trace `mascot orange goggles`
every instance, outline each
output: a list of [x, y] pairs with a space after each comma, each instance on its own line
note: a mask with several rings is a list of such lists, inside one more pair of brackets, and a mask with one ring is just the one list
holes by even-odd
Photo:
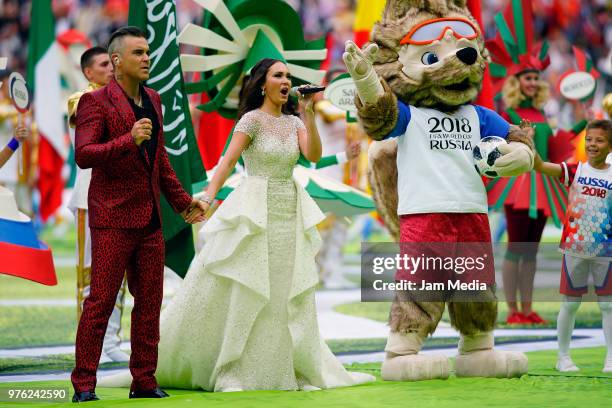
[[443, 36], [447, 29], [451, 30], [456, 38], [465, 38], [471, 40], [478, 37], [478, 31], [472, 22], [466, 19], [454, 18], [439, 18], [422, 22], [413, 28], [400, 42], [401, 46], [402, 44], [425, 45], [440, 40]]

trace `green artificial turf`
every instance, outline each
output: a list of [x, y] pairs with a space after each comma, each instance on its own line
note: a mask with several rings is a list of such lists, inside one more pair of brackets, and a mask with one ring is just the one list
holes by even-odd
[[[76, 333], [76, 309], [71, 306], [0, 306], [0, 348], [11, 348], [67, 345], [74, 344]], [[363, 317], [386, 323], [390, 304], [386, 302], [376, 302], [364, 303], [356, 302], [336, 306], [335, 311], [349, 315]], [[505, 305], [500, 304], [499, 323], [499, 328], [514, 328], [518, 327], [533, 328], [554, 328], [559, 305], [554, 303], [542, 303], [536, 305], [538, 310], [546, 319], [550, 320], [549, 324], [540, 326], [509, 326], [502, 322], [506, 317]], [[582, 303], [578, 313], [576, 323], [576, 327], [601, 327], [601, 317], [597, 303]], [[130, 317], [131, 307], [127, 306], [122, 318], [123, 339], [128, 341], [130, 332]], [[446, 311], [443, 320], [448, 321], [448, 316]]]
[[[74, 367], [74, 354], [62, 354], [60, 355], [50, 355], [38, 357], [10, 358], [0, 358], [0, 375], [19, 374], [37, 374], [59, 372], [66, 372], [71, 371]], [[105, 362], [100, 365], [101, 369], [109, 368], [128, 367], [128, 363]]]
[[[14, 374], [43, 373], [69, 371], [74, 367], [74, 354], [63, 354], [61, 355], [46, 355], [38, 357], [28, 357], [0, 358], [0, 375]], [[353, 339], [331, 340], [326, 341], [332, 352], [337, 355], [357, 354], [377, 352], [382, 352], [386, 344], [387, 338], [374, 338], [372, 339]], [[555, 336], [517, 336], [513, 337], [501, 336], [496, 338], [496, 344], [503, 344], [521, 342], [530, 342], [556, 340]], [[422, 349], [432, 349], [452, 347], [456, 347], [458, 343], [458, 337], [450, 337], [446, 338], [427, 338]], [[127, 363], [103, 363], [100, 368], [127, 367]]]
[[[0, 308], [0, 348], [13, 348], [66, 345], [74, 344], [77, 326], [76, 315], [76, 307], [56, 306], [6, 306]], [[131, 306], [126, 306], [122, 318], [122, 340], [128, 340], [131, 326], [130, 322]]]
[[[376, 382], [353, 387], [310, 392], [260, 391], [229, 393], [212, 393], [199, 391], [166, 389], [172, 397], [160, 400], [127, 400], [128, 389], [97, 388], [96, 393], [102, 399], [97, 402], [89, 402], [87, 406], [96, 407], [148, 407], [164, 408], [187, 407], [202, 408], [227, 407], [237, 408], [280, 407], [303, 408], [348, 407], [366, 408], [379, 407], [399, 408], [412, 407], [434, 408], [489, 407], [574, 407], [588, 404], [589, 408], [609, 406], [612, 386], [612, 375], [600, 373], [605, 353], [603, 348], [576, 349], [572, 353], [575, 363], [584, 370], [577, 374], [565, 375], [552, 370], [556, 354], [555, 350], [529, 353], [530, 366], [529, 375], [513, 379], [456, 378], [453, 374], [448, 380], [435, 380], [416, 382], [385, 382], [380, 380], [380, 363], [350, 365], [349, 369], [374, 374], [379, 378]], [[0, 394], [5, 393], [7, 389], [24, 388], [64, 387], [70, 389], [69, 381], [45, 381], [47, 382], [0, 383]], [[55, 403], [0, 403], [0, 407], [74, 407], [71, 402]]]
[[40, 234], [39, 239], [47, 244], [52, 249], [54, 256], [68, 256], [73, 257], [76, 253], [76, 241], [77, 239], [76, 226], [73, 220], [66, 220], [58, 225], [46, 225], [42, 230]]
[[54, 286], [47, 286], [24, 279], [12, 276], [0, 274], [0, 300], [4, 301], [18, 299], [76, 299], [76, 260], [74, 267], [55, 267], [58, 284]]

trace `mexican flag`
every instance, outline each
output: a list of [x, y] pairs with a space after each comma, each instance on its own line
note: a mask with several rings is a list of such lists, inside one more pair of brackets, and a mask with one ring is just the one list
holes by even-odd
[[[192, 194], [192, 184], [205, 180], [206, 176], [199, 153], [190, 116], [188, 98], [185, 92], [177, 42], [177, 25], [175, 0], [130, 0], [128, 24], [140, 27], [148, 36], [151, 60], [150, 77], [146, 85], [156, 90], [161, 97], [164, 126], [165, 147], [171, 164], [186, 191]], [[191, 225], [185, 223], [181, 217], [173, 211], [163, 195], [161, 204], [163, 224], [163, 232], [166, 245], [166, 265], [180, 275], [184, 277], [195, 254], [194, 243]]]
[[51, 8], [51, 0], [38, 0], [32, 2], [27, 73], [27, 82], [33, 94], [33, 106], [34, 117], [40, 137], [39, 152], [39, 170], [38, 187], [40, 194], [40, 214], [43, 221], [47, 220], [61, 205], [64, 182], [62, 178], [62, 168], [68, 156], [69, 148], [67, 144], [62, 110], [61, 89], [59, 69], [59, 50], [55, 38], [55, 28], [53, 14]]

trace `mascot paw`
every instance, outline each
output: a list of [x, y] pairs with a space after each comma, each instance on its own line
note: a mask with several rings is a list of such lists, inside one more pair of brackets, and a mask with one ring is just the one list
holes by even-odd
[[376, 44], [370, 44], [362, 50], [351, 41], [347, 41], [345, 47], [345, 51], [343, 55], [343, 60], [351, 77], [353, 78], [357, 92], [362, 102], [367, 103], [375, 103], [379, 97], [384, 94], [384, 89], [373, 67], [374, 62], [379, 49]]
[[500, 145], [499, 150], [503, 156], [496, 160], [492, 169], [496, 171], [499, 176], [505, 177], [516, 176], [529, 171], [533, 168], [534, 160], [534, 153], [527, 145], [519, 142], [512, 142]]
[[343, 55], [343, 59], [351, 76], [355, 80], [360, 80], [369, 76], [374, 70], [373, 63], [379, 50], [377, 44], [370, 44], [362, 50], [352, 41], [348, 40], [345, 45], [345, 51]]
[[447, 357], [440, 355], [418, 355], [400, 355], [393, 357], [387, 356], [381, 367], [381, 376], [384, 381], [414, 381], [434, 379], [446, 379], [449, 375], [449, 361]]
[[498, 351], [490, 350], [481, 350], [462, 355], [457, 356], [455, 362], [455, 372], [458, 377], [480, 377], [509, 378], [518, 377], [527, 373], [528, 365], [527, 357], [521, 352]]

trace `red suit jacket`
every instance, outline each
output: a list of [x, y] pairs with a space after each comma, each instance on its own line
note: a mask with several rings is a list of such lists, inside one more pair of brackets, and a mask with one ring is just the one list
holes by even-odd
[[88, 202], [90, 228], [143, 228], [149, 224], [154, 204], [157, 211], [157, 216], [161, 218], [160, 203], [160, 190], [177, 213], [186, 209], [192, 200], [182, 187], [168, 159], [167, 153], [164, 147], [163, 122], [160, 97], [154, 90], [144, 87], [155, 109], [159, 124], [158, 140], [154, 163], [147, 165], [146, 154], [142, 155], [132, 136], [131, 131], [136, 119], [126, 95], [114, 78], [108, 85], [98, 90], [84, 94], [79, 101], [76, 124], [75, 149], [75, 162], [82, 168], [92, 168], [92, 177], [89, 189]]

